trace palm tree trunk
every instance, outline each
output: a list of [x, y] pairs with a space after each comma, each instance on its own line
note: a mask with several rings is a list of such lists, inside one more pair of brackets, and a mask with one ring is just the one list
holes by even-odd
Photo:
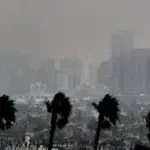
[[53, 145], [53, 141], [54, 135], [56, 129], [56, 125], [57, 113], [53, 112], [52, 114], [51, 123], [51, 127], [49, 135], [50, 133], [49, 138], [48, 150], [52, 150]]
[[100, 115], [99, 114], [98, 121], [96, 132], [95, 139], [94, 143], [93, 150], [97, 150], [99, 140], [101, 129], [101, 125], [100, 125], [103, 119], [104, 118]]

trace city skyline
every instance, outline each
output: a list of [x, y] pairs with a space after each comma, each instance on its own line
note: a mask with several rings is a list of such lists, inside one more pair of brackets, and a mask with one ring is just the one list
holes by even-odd
[[65, 149], [69, 150], [82, 149], [91, 149], [95, 150], [100, 149], [110, 150], [123, 149], [150, 149], [150, 70], [150, 21], [149, 17], [150, 11], [150, 0], [43, 0], [0, 0], [0, 101], [0, 142], [0, 150], [16, 149], [21, 150], [37, 149], [42, 150]]
[[135, 35], [135, 39], [134, 43], [135, 47], [143, 47], [145, 48], [150, 47], [149, 41], [150, 37], [150, 33], [149, 29], [150, 21], [148, 20], [149, 16], [149, 7], [150, 1], [148, 0], [140, 1], [142, 0], [116, 0], [110, 1], [96, 0], [92, 1], [88, 0], [81, 0], [71, 1], [67, 0], [61, 1], [54, 0], [48, 1], [43, 2], [39, 0], [35, 0], [31, 1], [27, 0], [25, 1], [15, 0], [11, 3], [4, 0], [1, 0], [0, 5], [0, 11], [1, 9], [0, 18], [1, 27], [0, 30], [0, 41], [1, 57], [6, 54], [21, 51], [25, 52], [26, 51], [30, 54], [40, 53], [41, 57], [51, 57], [55, 59], [74, 53], [86, 62], [91, 61], [98, 63], [109, 58], [111, 45], [110, 44], [110, 38], [111, 34], [117, 30], [132, 30]]

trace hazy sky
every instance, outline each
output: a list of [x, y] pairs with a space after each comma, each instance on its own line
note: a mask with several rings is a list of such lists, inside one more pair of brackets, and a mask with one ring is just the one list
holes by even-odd
[[150, 21], [149, 17], [150, 11], [149, 7], [150, 5], [150, 0], [0, 0], [0, 55], [7, 54], [12, 54], [9, 52], [20, 51], [25, 51], [29, 52], [33, 54], [38, 54], [39, 51], [42, 56], [51, 57], [57, 58], [75, 53], [82, 58], [87, 62], [90, 61], [97, 62], [108, 59], [109, 55], [110, 47], [110, 38], [112, 33], [119, 29], [130, 29], [134, 31], [135, 37], [135, 47], [150, 47]]

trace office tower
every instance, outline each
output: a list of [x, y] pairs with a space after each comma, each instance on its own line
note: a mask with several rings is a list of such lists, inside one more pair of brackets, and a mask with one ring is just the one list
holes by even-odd
[[133, 33], [130, 31], [118, 31], [112, 35], [112, 40], [111, 38], [112, 42], [111, 40], [112, 44], [111, 42], [112, 46], [111, 55], [113, 57], [119, 57], [123, 54], [126, 53], [130, 54], [129, 53], [133, 51]]
[[54, 92], [56, 89], [56, 82], [55, 77], [56, 79], [55, 74], [56, 70], [55, 69], [55, 60], [47, 59], [43, 59], [45, 60], [41, 60], [40, 65], [38, 69], [38, 81], [40, 81], [45, 84], [46, 84], [49, 91], [50, 92]]
[[26, 94], [24, 93], [28, 92], [29, 88], [28, 90], [29, 85], [28, 81], [28, 77], [26, 73], [23, 69], [18, 69], [20, 70], [17, 70], [11, 73], [10, 82], [10, 86], [9, 93], [12, 94]]
[[[146, 64], [146, 82], [145, 80], [146, 88], [146, 93], [149, 94], [150, 94], [150, 55], [147, 55]], [[150, 51], [149, 52], [150, 54]]]
[[139, 49], [135, 49], [131, 56], [132, 56], [132, 63], [130, 64], [132, 68], [133, 69], [129, 72], [132, 74], [132, 90], [131, 88], [132, 93], [139, 94], [146, 93], [148, 86], [149, 82], [148, 78], [149, 78], [148, 76], [149, 68], [146, 68], [149, 66], [148, 63], [150, 56], [150, 49], [146, 48], [137, 48]]
[[93, 64], [89, 64], [88, 66], [89, 72], [89, 82], [90, 84], [95, 86], [98, 85], [98, 68], [99, 70], [98, 66], [97, 66]]
[[101, 63], [99, 68], [98, 71], [98, 83], [99, 85], [110, 86], [110, 76], [111, 78], [110, 70], [110, 66], [109, 61], [105, 61]]
[[[28, 55], [24, 54], [18, 54], [17, 57], [13, 55], [9, 61], [8, 62], [6, 66], [6, 72], [9, 77], [10, 81], [10, 85], [8, 89], [8, 92], [11, 94], [22, 94], [26, 92], [29, 92], [29, 86], [31, 81], [30, 74], [32, 69], [30, 67], [31, 62], [30, 61], [30, 57]], [[36, 78], [34, 75], [34, 79]]]
[[69, 78], [70, 80], [68, 72], [65, 70], [57, 70], [56, 73], [56, 87], [57, 91], [60, 91], [65, 92], [69, 90]]
[[60, 60], [60, 69], [68, 71], [68, 73], [73, 75], [74, 81], [74, 87], [80, 86], [79, 85], [81, 81], [82, 71], [82, 61], [78, 58], [75, 56], [72, 58], [67, 58], [69, 57]]
[[112, 93], [115, 94], [120, 92], [123, 93], [130, 93], [130, 87], [131, 79], [130, 70], [132, 69], [130, 65], [131, 59], [131, 52], [133, 52], [133, 36], [132, 32], [128, 31], [118, 31], [112, 35], [112, 45], [110, 63], [111, 61], [111, 83]]

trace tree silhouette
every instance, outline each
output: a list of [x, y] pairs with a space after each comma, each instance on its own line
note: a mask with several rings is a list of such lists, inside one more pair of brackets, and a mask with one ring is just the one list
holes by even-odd
[[134, 150], [150, 150], [150, 148], [140, 144], [136, 144], [134, 148]]
[[100, 136], [101, 129], [106, 129], [111, 127], [111, 124], [115, 125], [117, 120], [119, 120], [119, 115], [118, 117], [119, 109], [119, 104], [117, 99], [109, 94], [106, 94], [103, 99], [103, 100], [98, 103], [100, 104], [97, 104], [93, 102], [92, 105], [97, 111], [99, 114], [98, 118], [98, 122], [95, 136], [94, 147], [93, 145], [94, 150], [97, 150], [99, 138]]
[[68, 123], [68, 119], [71, 113], [72, 107], [71, 103], [70, 102], [70, 98], [65, 96], [65, 94], [60, 92], [58, 92], [54, 97], [51, 103], [50, 101], [46, 99], [45, 103], [47, 108], [48, 113], [51, 113], [51, 127], [49, 135], [50, 136], [49, 139], [48, 150], [51, 150], [52, 149], [54, 134], [57, 126], [60, 129], [64, 128], [67, 123]]
[[7, 129], [8, 131], [9, 127], [10, 129], [13, 123], [14, 123], [16, 118], [15, 113], [17, 110], [15, 107], [14, 100], [10, 100], [9, 96], [5, 95], [4, 95], [0, 97], [0, 129], [3, 131]]
[[146, 125], [147, 130], [148, 129], [147, 137], [149, 141], [150, 144], [150, 110], [145, 117]]

